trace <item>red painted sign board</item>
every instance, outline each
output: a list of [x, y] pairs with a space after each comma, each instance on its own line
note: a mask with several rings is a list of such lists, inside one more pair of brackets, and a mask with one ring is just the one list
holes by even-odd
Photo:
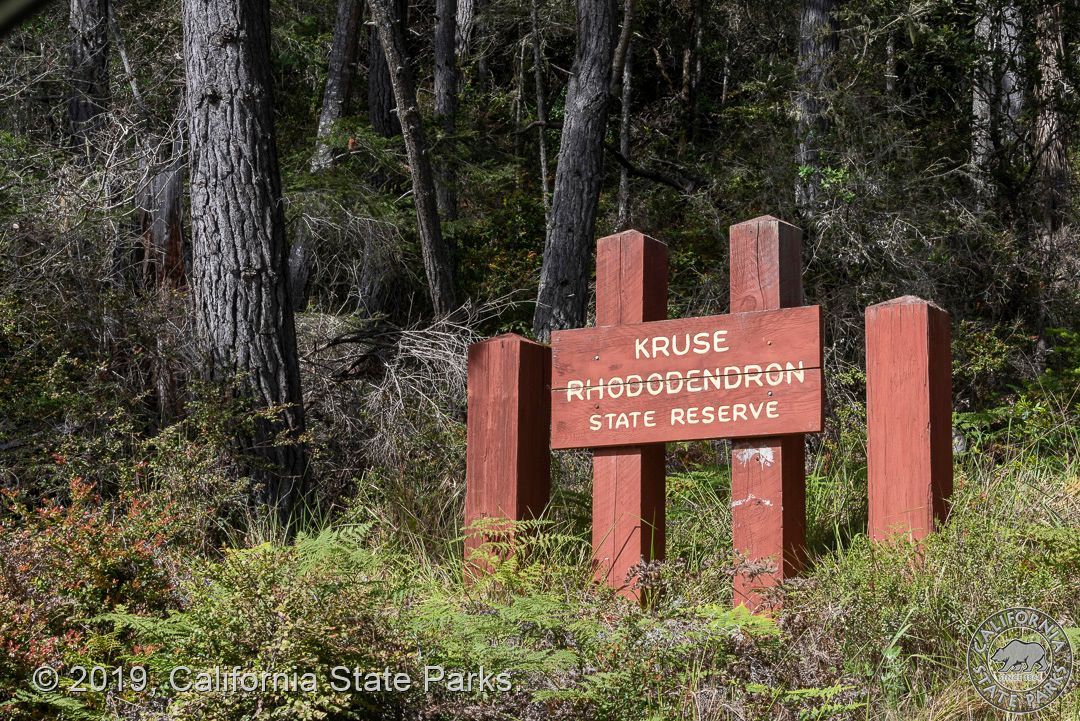
[[596, 448], [715, 438], [744, 438], [820, 431], [823, 423], [822, 320], [818, 305], [792, 308], [552, 332], [551, 449]]

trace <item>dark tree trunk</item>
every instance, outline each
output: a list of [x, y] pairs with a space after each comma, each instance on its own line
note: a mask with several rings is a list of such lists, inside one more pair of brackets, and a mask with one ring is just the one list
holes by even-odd
[[1077, 262], [1076, 251], [1069, 251], [1069, 244], [1075, 242], [1066, 228], [1067, 213], [1072, 200], [1071, 176], [1062, 99], [1069, 94], [1068, 81], [1063, 70], [1066, 60], [1062, 21], [1062, 3], [1047, 3], [1039, 10], [1035, 21], [1036, 43], [1039, 75], [1035, 90], [1034, 161], [1038, 203], [1035, 214], [1038, 222], [1035, 250], [1036, 261], [1040, 266], [1040, 286], [1037, 324], [1039, 337], [1035, 357], [1037, 369], [1044, 370], [1048, 346], [1044, 330], [1057, 320], [1051, 317], [1051, 300], [1057, 292], [1076, 290]]
[[[382, 45], [379, 38], [378, 28], [373, 24], [369, 34], [368, 75], [368, 111], [369, 119], [374, 130], [385, 138], [401, 134], [401, 127], [396, 109], [393, 86], [390, 71]], [[389, 4], [393, 23], [403, 28], [407, 22], [408, 0], [390, 0]], [[375, 9], [369, 3], [373, 16]]]
[[339, 0], [321, 112], [318, 123], [316, 148], [311, 161], [310, 168], [312, 173], [332, 167], [334, 160], [334, 153], [329, 139], [337, 122], [345, 115], [355, 74], [359, 27], [363, 8], [359, 0]]
[[432, 170], [417, 104], [414, 78], [407, 52], [402, 23], [395, 22], [393, 0], [369, 0], [380, 41], [391, 72], [390, 76], [409, 162], [421, 246], [427, 279], [434, 310], [441, 315], [447, 314], [456, 308], [451, 251], [442, 236]]
[[546, 340], [551, 330], [583, 326], [586, 318], [589, 258], [593, 247], [597, 209], [602, 179], [603, 142], [608, 116], [612, 69], [617, 27], [616, 7], [613, 0], [577, 0], [577, 34], [575, 58], [567, 90], [565, 111], [546, 248], [541, 273], [537, 305], [533, 321], [533, 331], [539, 339]]
[[261, 485], [263, 502], [288, 528], [305, 492], [306, 458], [299, 436], [305, 428], [295, 331], [287, 279], [287, 250], [273, 119], [271, 84], [269, 0], [182, 0], [190, 153], [190, 182], [193, 247], [192, 281], [195, 334], [204, 358], [205, 376], [218, 382], [231, 383], [259, 409], [274, 408], [274, 416], [258, 419], [250, 436], [237, 439], [252, 460], [249, 471]]
[[73, 147], [83, 150], [88, 149], [89, 135], [100, 127], [99, 116], [105, 111], [109, 97], [109, 88], [107, 64], [108, 52], [108, 0], [71, 0], [69, 23], [69, 65], [68, 74], [69, 86], [68, 109], [69, 129]]
[[434, 79], [435, 101], [434, 113], [443, 135], [443, 152], [439, 155], [437, 192], [438, 208], [443, 219], [452, 220], [456, 218], [457, 212], [456, 180], [451, 155], [447, 150], [451, 146], [456, 129], [458, 102], [458, 74], [456, 61], [455, 46], [457, 0], [436, 0], [435, 57], [435, 72]]
[[816, 214], [820, 184], [821, 163], [820, 159], [824, 134], [827, 129], [826, 109], [828, 95], [831, 89], [830, 66], [837, 47], [837, 36], [834, 22], [835, 0], [803, 0], [800, 24], [800, 42], [797, 72], [799, 85], [796, 99], [797, 127], [796, 163], [799, 174], [795, 190], [796, 204], [805, 217], [811, 218]]
[[1064, 47], [1061, 23], [1062, 9], [1059, 3], [1051, 3], [1041, 10], [1036, 19], [1036, 42], [1039, 60], [1039, 76], [1036, 92], [1036, 110], [1034, 140], [1038, 182], [1042, 207], [1041, 218], [1045, 234], [1052, 235], [1060, 229], [1068, 202], [1069, 167], [1060, 103], [1065, 81], [1062, 69]]

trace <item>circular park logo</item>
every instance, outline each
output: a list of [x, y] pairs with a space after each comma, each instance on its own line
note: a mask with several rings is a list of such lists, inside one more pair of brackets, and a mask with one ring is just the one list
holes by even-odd
[[969, 677], [980, 695], [996, 709], [1013, 713], [1031, 713], [1047, 707], [1058, 698], [1069, 684], [1073, 663], [1069, 641], [1062, 627], [1053, 619], [1038, 610], [1027, 608], [1011, 608], [993, 614], [981, 623], [969, 642], [967, 657]]

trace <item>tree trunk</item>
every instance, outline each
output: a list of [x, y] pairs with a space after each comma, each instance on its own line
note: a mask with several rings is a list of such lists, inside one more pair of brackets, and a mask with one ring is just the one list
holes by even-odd
[[457, 0], [455, 12], [455, 50], [458, 62], [463, 65], [470, 53], [472, 37], [476, 19], [478, 0]]
[[1062, 31], [1062, 5], [1054, 2], [1041, 8], [1036, 18], [1036, 46], [1038, 53], [1039, 75], [1035, 90], [1034, 149], [1035, 175], [1039, 206], [1035, 214], [1039, 225], [1035, 249], [1037, 262], [1041, 265], [1038, 317], [1037, 321], [1039, 337], [1036, 350], [1036, 366], [1041, 371], [1045, 366], [1048, 344], [1045, 338], [1045, 329], [1054, 321], [1051, 317], [1050, 300], [1060, 289], [1075, 290], [1077, 257], [1068, 250], [1069, 234], [1063, 228], [1071, 198], [1071, 180], [1064, 120], [1061, 107], [1062, 98], [1068, 94], [1067, 80], [1063, 72], [1065, 48]]
[[433, 308], [437, 314], [446, 315], [457, 307], [453, 282], [452, 254], [441, 233], [432, 169], [428, 155], [417, 102], [413, 75], [407, 52], [402, 24], [394, 20], [393, 0], [370, 0], [370, 5], [386, 60], [391, 71], [390, 76], [408, 158], [422, 252]]
[[991, 171], [990, 163], [993, 152], [992, 130], [992, 112], [994, 92], [994, 78], [992, 56], [993, 52], [992, 39], [994, 34], [989, 0], [980, 3], [979, 15], [975, 28], [975, 39], [978, 50], [972, 84], [972, 97], [971, 164], [975, 190], [977, 198], [984, 199], [989, 196]]
[[141, 241], [141, 273], [143, 286], [159, 289], [181, 289], [187, 285], [187, 271], [188, 257], [183, 230], [183, 189], [184, 151], [182, 138], [179, 134], [173, 141], [169, 158], [163, 167], [149, 177], [143, 190], [140, 194], [138, 213]]
[[803, 0], [800, 24], [800, 41], [797, 71], [799, 85], [796, 97], [797, 131], [796, 163], [799, 174], [795, 189], [796, 205], [806, 217], [811, 218], [816, 214], [819, 197], [821, 165], [820, 159], [823, 137], [827, 129], [826, 109], [828, 92], [832, 89], [829, 66], [838, 47], [833, 17], [837, 0]]
[[313, 173], [332, 167], [334, 160], [334, 153], [329, 139], [337, 122], [345, 115], [354, 77], [362, 7], [359, 0], [339, 0], [321, 112], [318, 125], [316, 148], [309, 168]]
[[434, 113], [443, 135], [443, 150], [438, 159], [438, 175], [437, 194], [438, 208], [442, 219], [455, 220], [457, 213], [456, 179], [451, 154], [446, 150], [452, 143], [456, 128], [458, 104], [458, 75], [455, 51], [456, 19], [457, 0], [436, 0], [435, 57], [435, 72], [434, 79], [435, 101]]
[[536, 97], [538, 126], [538, 146], [541, 181], [541, 195], [545, 218], [545, 239], [547, 234], [546, 228], [550, 221], [550, 198], [549, 175], [546, 136], [547, 122], [548, 118], [546, 100], [546, 89], [544, 79], [543, 57], [539, 15], [539, 0], [531, 0], [531, 19], [532, 31], [531, 36], [534, 70], [534, 80]]
[[612, 95], [615, 91], [623, 76], [623, 70], [632, 36], [633, 18], [633, 0], [623, 0], [623, 18], [613, 61], [612, 84]]
[[890, 32], [887, 38], [886, 43], [885, 80], [885, 90], [887, 95], [891, 97], [895, 95], [896, 89], [896, 80], [898, 80], [896, 58], [896, 46], [895, 33]]
[[537, 305], [533, 321], [533, 331], [540, 340], [547, 340], [552, 329], [579, 327], [585, 323], [588, 294], [588, 268], [594, 237], [597, 209], [602, 179], [603, 141], [606, 129], [617, 24], [615, 3], [611, 0], [577, 0], [577, 33], [575, 58], [566, 94], [565, 111], [546, 248], [541, 273]]
[[[368, 77], [368, 109], [369, 119], [374, 130], [383, 137], [391, 137], [401, 134], [401, 127], [396, 109], [393, 86], [390, 71], [379, 36], [378, 29], [374, 22], [369, 34]], [[403, 27], [407, 22], [408, 0], [390, 0], [389, 4], [393, 23]], [[371, 10], [374, 17], [374, 8], [369, 4]]]
[[107, 63], [108, 55], [108, 0], [71, 0], [69, 23], [69, 61], [68, 76], [69, 86], [68, 109], [69, 129], [72, 146], [82, 151], [89, 151], [89, 136], [101, 126], [99, 117], [106, 109], [109, 97], [109, 84]]
[[1002, 9], [998, 32], [1002, 63], [1000, 82], [1000, 96], [999, 105], [1002, 122], [1002, 140], [1007, 141], [1014, 141], [1018, 135], [1020, 118], [1023, 102], [1022, 72], [1023, 52], [1021, 40], [1021, 30], [1022, 18], [1018, 7], [1013, 3], [1007, 3]]
[[[630, 149], [631, 117], [632, 76], [633, 43], [631, 39], [627, 45], [622, 65], [621, 102], [619, 145], [620, 154], [629, 162], [631, 158]], [[620, 170], [616, 232], [626, 230], [630, 225], [630, 212], [629, 169], [623, 164]]]
[[203, 355], [205, 375], [211, 380], [232, 384], [259, 409], [274, 408], [274, 415], [258, 419], [251, 434], [237, 440], [252, 459], [249, 471], [260, 484], [263, 502], [288, 530], [305, 490], [306, 458], [299, 437], [304, 431], [304, 416], [294, 322], [287, 279], [287, 254], [271, 91], [269, 0], [182, 0], [190, 153], [190, 182], [193, 247], [192, 281], [195, 334]]
[[1036, 90], [1036, 110], [1034, 140], [1036, 165], [1038, 173], [1044, 232], [1048, 234], [1056, 233], [1062, 223], [1068, 199], [1068, 162], [1060, 104], [1065, 81], [1062, 70], [1064, 49], [1061, 25], [1061, 5], [1053, 2], [1039, 12], [1036, 22], [1036, 40], [1039, 62], [1039, 78]]

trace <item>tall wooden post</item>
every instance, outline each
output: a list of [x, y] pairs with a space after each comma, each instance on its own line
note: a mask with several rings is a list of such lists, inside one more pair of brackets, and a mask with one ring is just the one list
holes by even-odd
[[[628, 570], [642, 560], [663, 559], [665, 545], [665, 444], [594, 450], [593, 527], [593, 545], [597, 576], [630, 597], [636, 595], [626, 583]], [[605, 326], [667, 319], [667, 245], [636, 231], [627, 231], [598, 240], [596, 274], [596, 325]]]
[[466, 495], [465, 513], [466, 533], [466, 557], [484, 540], [481, 533], [468, 533], [472, 523], [485, 518], [520, 520], [537, 516], [544, 510], [550, 495], [550, 390], [551, 352], [549, 347], [535, 343], [515, 334], [505, 334], [470, 346], [468, 353], [468, 395]]
[[[734, 548], [751, 560], [771, 560], [777, 564], [777, 574], [765, 574], [753, 579], [744, 574], [734, 579], [734, 603], [746, 605], [752, 611], [761, 606], [761, 590], [797, 573], [805, 552], [805, 472], [804, 439], [802, 434], [734, 441], [732, 452], [732, 523]], [[730, 227], [730, 312], [769, 310], [802, 305], [801, 260], [801, 230], [772, 216], [764, 216]]]
[[909, 534], [914, 540], [924, 538], [947, 514], [947, 502], [952, 489], [951, 377], [950, 320], [947, 312], [930, 303], [910, 295], [869, 307], [866, 311], [866, 355], [867, 385], [869, 537], [880, 540], [897, 533]]

